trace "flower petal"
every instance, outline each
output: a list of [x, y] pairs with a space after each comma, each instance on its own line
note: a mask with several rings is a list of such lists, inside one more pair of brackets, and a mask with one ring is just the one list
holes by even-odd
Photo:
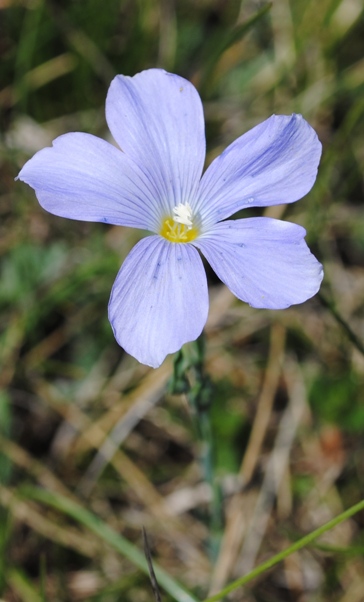
[[204, 223], [206, 227], [230, 216], [246, 206], [266, 206], [294, 202], [309, 192], [316, 178], [318, 165], [321, 153], [321, 145], [314, 130], [301, 116], [293, 114], [292, 116], [274, 115], [239, 138], [211, 163], [201, 181], [198, 205]]
[[180, 76], [168, 73], [160, 69], [150, 69], [131, 77], [119, 75], [115, 77], [110, 86], [106, 102], [106, 117], [111, 132], [123, 151], [141, 166], [150, 179], [154, 180], [160, 193], [160, 202], [164, 205], [166, 213], [171, 213], [173, 207], [182, 202], [191, 202], [199, 183], [205, 159], [205, 143], [203, 110], [199, 95], [192, 84]]
[[24, 166], [17, 178], [32, 186], [42, 207], [51, 213], [63, 217], [86, 221], [96, 221], [157, 231], [161, 220], [160, 209], [155, 201], [156, 196], [152, 184], [140, 169], [118, 149], [103, 140], [91, 135], [82, 133], [70, 133], [58, 137], [51, 148], [46, 148], [36, 153]]
[[156, 368], [162, 363], [166, 355], [178, 351], [184, 343], [197, 339], [200, 334], [206, 321], [208, 312], [208, 296], [206, 275], [198, 252], [191, 245], [170, 243], [158, 236], [151, 236], [141, 240], [130, 252], [120, 270], [113, 287], [109, 305], [109, 318], [117, 341], [127, 352], [143, 363]]
[[302, 227], [291, 223], [273, 219], [260, 217], [226, 221], [218, 224], [206, 235], [194, 242], [204, 254], [218, 276], [238, 298], [257, 308], [280, 309], [303, 302], [314, 295], [318, 291], [323, 275], [322, 266], [311, 253], [304, 240], [306, 232]]

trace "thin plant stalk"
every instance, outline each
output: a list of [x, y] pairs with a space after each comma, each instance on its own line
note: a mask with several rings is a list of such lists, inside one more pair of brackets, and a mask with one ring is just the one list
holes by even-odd
[[317, 295], [322, 305], [328, 309], [334, 318], [344, 331], [349, 339], [361, 354], [364, 355], [364, 345], [362, 341], [358, 337], [355, 333], [350, 326], [342, 316], [337, 309], [333, 301], [327, 299], [320, 291]]
[[282, 561], [293, 553], [305, 547], [316, 540], [317, 538], [357, 513], [364, 509], [364, 499], [356, 504], [336, 517], [317, 529], [313, 531], [267, 561], [261, 564], [255, 568], [246, 575], [234, 581], [218, 593], [204, 600], [203, 602], [217, 602], [233, 591], [245, 585]]
[[[101, 519], [75, 502], [65, 497], [60, 494], [33, 487], [22, 488], [23, 496], [45, 504], [56, 509], [74, 520], [88, 529], [126, 558], [133, 564], [143, 571], [147, 575], [149, 575], [148, 565], [144, 556], [137, 547], [132, 544], [111, 528]], [[177, 602], [197, 602], [196, 598], [165, 571], [154, 562], [154, 571], [160, 585]]]
[[195, 420], [195, 427], [200, 446], [200, 461], [205, 482], [210, 486], [211, 498], [209, 509], [209, 550], [212, 561], [216, 560], [221, 537], [222, 526], [221, 497], [220, 487], [217, 482], [215, 472], [215, 448], [211, 422], [212, 385], [211, 380], [205, 371], [205, 342], [203, 333], [196, 341], [184, 346], [175, 358], [173, 375], [169, 387], [170, 392], [185, 394]]

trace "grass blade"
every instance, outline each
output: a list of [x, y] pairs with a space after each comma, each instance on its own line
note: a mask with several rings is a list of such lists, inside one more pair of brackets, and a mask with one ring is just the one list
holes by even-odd
[[[58, 494], [53, 494], [52, 492], [30, 487], [22, 489], [22, 495], [28, 498], [48, 505], [65, 514], [85, 527], [98, 536], [105, 542], [139, 568], [147, 575], [149, 575], [148, 566], [147, 562], [143, 554], [132, 544], [113, 530], [103, 521], [95, 515], [76, 503]], [[159, 583], [173, 598], [177, 602], [197, 602], [196, 598], [186, 590], [167, 573], [161, 568], [154, 563], [154, 571]]]

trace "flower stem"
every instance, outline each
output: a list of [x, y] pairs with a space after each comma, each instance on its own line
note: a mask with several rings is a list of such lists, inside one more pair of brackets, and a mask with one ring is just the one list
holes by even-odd
[[360, 352], [364, 356], [364, 344], [357, 336], [346, 321], [341, 315], [336, 308], [334, 302], [328, 299], [319, 291], [318, 297], [323, 306], [327, 308], [338, 323], [343, 329], [349, 339]]
[[299, 540], [286, 549], [274, 556], [251, 571], [246, 575], [236, 580], [222, 590], [218, 593], [204, 600], [203, 602], [216, 602], [238, 588], [243, 586], [266, 571], [279, 563], [293, 553], [301, 549], [311, 543], [320, 536], [345, 520], [362, 510], [364, 510], [364, 499], [325, 524]]
[[204, 368], [205, 352], [205, 342], [202, 334], [196, 341], [187, 345], [177, 354], [174, 365], [174, 374], [169, 389], [173, 393], [185, 393], [190, 407], [195, 418], [195, 427], [200, 446], [200, 458], [203, 474], [206, 482], [210, 487], [211, 494], [210, 513], [210, 538], [209, 547], [212, 560], [217, 557], [222, 525], [221, 500], [221, 493], [215, 477], [215, 449], [211, 423], [211, 417], [212, 383]]

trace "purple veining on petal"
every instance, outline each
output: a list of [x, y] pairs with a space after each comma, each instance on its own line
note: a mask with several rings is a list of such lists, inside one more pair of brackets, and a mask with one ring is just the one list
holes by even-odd
[[159, 69], [151, 69], [140, 73], [133, 77], [116, 76], [112, 82], [107, 96], [106, 115], [109, 127], [115, 139], [125, 153], [132, 157], [150, 179], [154, 179], [161, 194], [161, 200], [167, 211], [171, 212], [174, 206], [182, 202], [190, 202], [194, 199], [201, 175], [205, 159], [205, 142], [203, 109], [198, 93], [192, 84], [180, 76], [168, 73]]
[[321, 145], [314, 130], [300, 115], [285, 116], [274, 115], [239, 138], [214, 160], [205, 173], [200, 183], [198, 207], [201, 212], [206, 229], [212, 224], [227, 218], [246, 206], [265, 206], [294, 202], [309, 192], [316, 178], [318, 165], [321, 154]]
[[141, 362], [154, 367], [160, 366], [166, 355], [180, 349], [183, 344], [197, 338], [201, 333], [206, 321], [208, 312], [208, 298], [207, 281], [202, 262], [196, 249], [189, 245], [170, 243], [158, 236], [151, 236], [141, 240], [130, 252], [119, 272], [113, 287], [109, 305], [109, 317], [116, 339], [122, 347]]
[[196, 244], [219, 277], [238, 298], [257, 308], [282, 309], [294, 304], [301, 303], [316, 294], [319, 289], [323, 275], [322, 266], [311, 253], [304, 239], [306, 233], [303, 227], [291, 223], [273, 219], [260, 217], [221, 222], [215, 225], [210, 232], [198, 240]]

